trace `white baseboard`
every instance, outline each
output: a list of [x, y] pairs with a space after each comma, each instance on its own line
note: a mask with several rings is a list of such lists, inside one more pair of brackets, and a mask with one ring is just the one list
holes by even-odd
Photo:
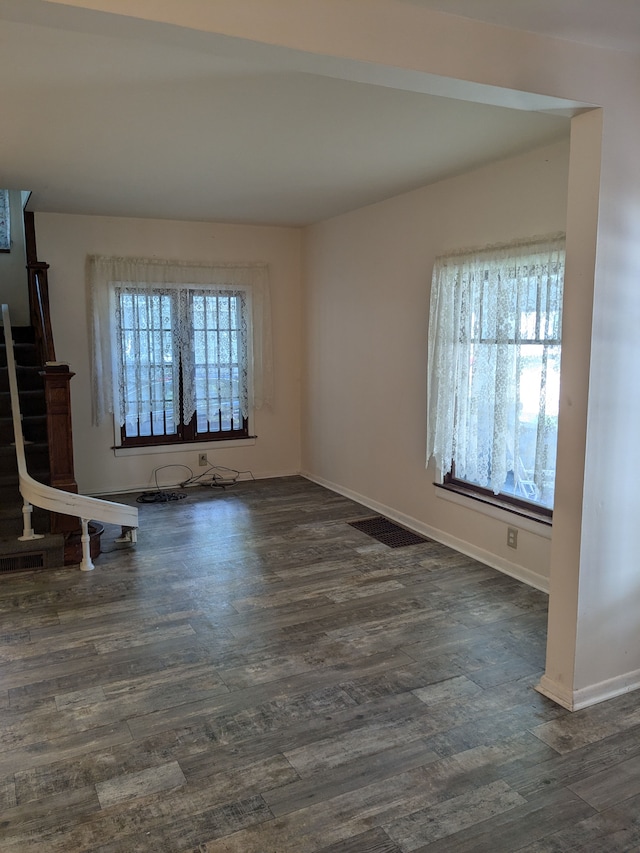
[[640, 688], [640, 670], [636, 670], [583, 688], [573, 690], [543, 675], [535, 689], [543, 695], [571, 711], [576, 711], [608, 700]]
[[359, 503], [374, 511], [391, 519], [415, 532], [430, 538], [505, 574], [548, 594], [549, 590], [549, 582], [547, 578], [526, 568], [510, 562], [494, 554], [424, 523], [414, 518], [344, 487], [303, 471], [301, 475], [307, 479]]
[[571, 711], [574, 711], [574, 698], [571, 690], [547, 677], [543, 674], [538, 685], [536, 685], [535, 690], [556, 703]]

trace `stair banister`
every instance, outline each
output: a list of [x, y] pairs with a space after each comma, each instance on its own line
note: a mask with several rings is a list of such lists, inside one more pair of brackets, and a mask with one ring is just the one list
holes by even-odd
[[24, 502], [23, 510], [24, 528], [23, 538], [31, 539], [36, 537], [31, 526], [32, 505], [54, 512], [81, 518], [82, 530], [82, 560], [79, 568], [85, 572], [94, 569], [90, 554], [90, 538], [88, 528], [90, 520], [119, 525], [130, 531], [130, 541], [135, 544], [138, 525], [138, 508], [77, 494], [48, 486], [33, 479], [27, 472], [24, 450], [24, 443], [15, 365], [11, 325], [8, 304], [1, 306], [5, 338], [12, 413], [20, 492]]

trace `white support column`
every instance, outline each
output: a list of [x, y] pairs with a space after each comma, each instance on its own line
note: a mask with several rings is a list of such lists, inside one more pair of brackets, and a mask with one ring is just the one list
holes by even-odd
[[29, 541], [44, 538], [44, 534], [35, 534], [33, 529], [31, 520], [33, 509], [32, 505], [28, 501], [24, 500], [22, 509], [23, 519], [23, 535], [17, 538], [20, 541]]
[[116, 543], [121, 544], [125, 543], [132, 544], [136, 544], [137, 538], [137, 529], [132, 527], [122, 526], [121, 531], [121, 535], [117, 538], [115, 540]]
[[567, 220], [567, 258], [564, 294], [560, 408], [552, 541], [546, 669], [538, 687], [539, 691], [570, 710], [576, 708], [576, 661], [579, 639], [581, 571], [585, 571], [582, 552], [584, 480], [589, 383], [596, 241], [598, 225], [602, 123], [602, 111], [596, 110], [572, 118]]
[[81, 533], [82, 554], [82, 560], [80, 564], [80, 570], [85, 571], [90, 571], [95, 568], [90, 556], [90, 536], [88, 527], [89, 523], [89, 519], [81, 518], [82, 534]]

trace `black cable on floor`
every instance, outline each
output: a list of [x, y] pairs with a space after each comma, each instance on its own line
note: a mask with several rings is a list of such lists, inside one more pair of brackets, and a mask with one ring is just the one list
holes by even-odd
[[136, 499], [137, 502], [142, 503], [157, 503], [181, 500], [187, 497], [186, 493], [181, 493], [161, 491], [151, 491], [140, 494]]

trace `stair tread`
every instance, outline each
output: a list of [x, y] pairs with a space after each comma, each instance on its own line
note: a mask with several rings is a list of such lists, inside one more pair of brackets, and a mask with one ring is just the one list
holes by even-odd
[[46, 548], [58, 548], [64, 545], [64, 536], [60, 534], [45, 533], [39, 538], [31, 540], [21, 540], [17, 538], [4, 537], [0, 536], [0, 556], [5, 556], [11, 553], [16, 553], [35, 550], [36, 549], [40, 550]]
[[[35, 331], [33, 326], [29, 325], [12, 325], [12, 337], [14, 342], [25, 342], [34, 343], [35, 339]], [[5, 344], [4, 328], [0, 326], [0, 341]]]
[[[62, 534], [49, 534], [51, 513], [38, 507], [32, 507], [31, 523], [36, 533], [43, 533], [44, 537], [23, 542], [19, 539], [23, 531], [22, 498], [20, 494], [13, 431], [9, 379], [3, 330], [0, 328], [0, 412], [0, 557], [6, 557], [11, 565], [13, 556], [21, 564], [20, 555], [31, 555], [47, 552], [43, 566], [49, 568], [64, 563], [65, 539]], [[27, 327], [14, 327], [12, 336], [23, 430], [25, 437], [25, 452], [28, 473], [39, 482], [49, 485], [50, 477], [46, 428], [47, 419], [42, 365], [37, 363], [37, 349], [34, 343], [33, 330]], [[15, 570], [4, 563], [3, 571]]]
[[46, 534], [42, 538], [24, 541], [14, 538], [10, 540], [0, 540], [0, 559], [3, 571], [26, 571], [62, 568], [65, 563], [65, 546], [64, 537], [60, 534]]

